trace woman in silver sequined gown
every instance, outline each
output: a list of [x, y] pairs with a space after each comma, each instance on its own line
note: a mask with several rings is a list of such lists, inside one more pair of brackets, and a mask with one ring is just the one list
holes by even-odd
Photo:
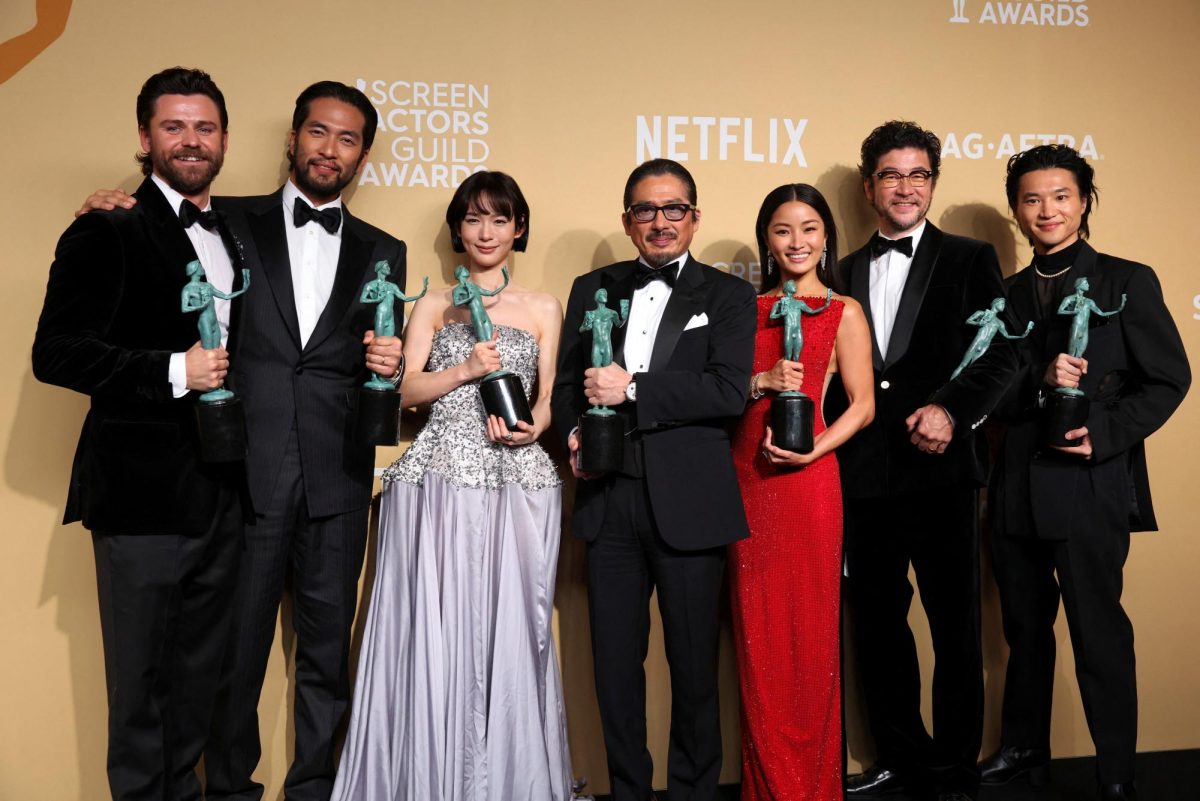
[[[571, 798], [571, 774], [560, 678], [551, 633], [552, 607], [560, 533], [560, 478], [536, 439], [550, 422], [548, 399], [562, 314], [556, 298], [511, 284], [485, 304], [497, 334], [492, 342], [478, 343], [465, 310], [454, 307], [449, 289], [430, 293], [415, 305], [405, 335], [406, 376], [401, 386], [406, 406], [431, 403], [429, 420], [406, 453], [385, 471], [375, 577], [358, 669], [350, 726], [332, 798], [350, 801], [553, 801]], [[495, 172], [474, 174], [459, 188], [446, 214], [456, 249], [465, 252], [471, 280], [484, 289], [496, 288], [511, 249], [524, 250], [529, 210], [513, 179]], [[519, 375], [533, 407], [535, 423], [509, 431], [499, 419], [484, 416], [477, 379], [500, 366]]]

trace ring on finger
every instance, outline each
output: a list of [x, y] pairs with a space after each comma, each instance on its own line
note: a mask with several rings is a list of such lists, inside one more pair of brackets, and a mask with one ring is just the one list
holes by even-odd
[[504, 439], [509, 442], [512, 442], [514, 438], [514, 435], [512, 431], [508, 432], [504, 435]]

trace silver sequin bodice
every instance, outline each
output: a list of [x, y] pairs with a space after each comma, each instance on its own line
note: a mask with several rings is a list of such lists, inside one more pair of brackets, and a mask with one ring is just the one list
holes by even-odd
[[[539, 444], [514, 448], [487, 440], [485, 415], [476, 380], [458, 387], [432, 402], [428, 421], [403, 456], [384, 471], [383, 485], [399, 481], [420, 486], [428, 471], [437, 472], [455, 486], [495, 488], [515, 482], [528, 490], [559, 486], [561, 482], [550, 459]], [[539, 348], [532, 334], [521, 329], [497, 325], [499, 351], [503, 368], [517, 374], [528, 398], [537, 373]], [[470, 324], [452, 323], [435, 332], [426, 370], [435, 372], [457, 365], [468, 358], [477, 340]]]

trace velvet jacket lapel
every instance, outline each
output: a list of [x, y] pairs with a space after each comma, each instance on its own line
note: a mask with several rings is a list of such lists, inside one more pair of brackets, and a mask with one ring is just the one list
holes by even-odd
[[357, 223], [343, 202], [342, 213], [341, 244], [334, 282], [329, 298], [304, 349], [310, 351], [316, 348], [336, 330], [350, 303], [355, 300], [370, 255], [370, 245], [357, 234]]
[[285, 232], [281, 188], [266, 198], [263, 204], [247, 212], [247, 224], [257, 245], [264, 287], [256, 288], [259, 292], [270, 292], [285, 326], [297, 349], [301, 349], [298, 319], [290, 268], [290, 261]]
[[933, 273], [936, 267], [942, 246], [943, 235], [933, 224], [927, 222], [905, 282], [896, 316], [888, 343], [888, 350], [884, 358], [884, 367], [889, 367], [905, 355], [909, 347], [914, 327]]
[[654, 341], [649, 367], [650, 371], [661, 370], [665, 368], [686, 325], [691, 318], [704, 311], [704, 290], [707, 283], [702, 271], [690, 256], [681, 269], [675, 286], [668, 301]]

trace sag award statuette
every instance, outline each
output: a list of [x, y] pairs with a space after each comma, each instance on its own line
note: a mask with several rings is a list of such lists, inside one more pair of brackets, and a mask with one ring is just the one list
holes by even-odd
[[1034, 322], [1028, 322], [1025, 332], [1020, 335], [1010, 335], [1007, 331], [1004, 321], [997, 316], [1005, 310], [1006, 302], [1004, 298], [995, 298], [988, 309], [979, 310], [971, 314], [965, 322], [969, 325], [978, 326], [979, 330], [968, 347], [960, 363], [949, 377], [952, 382], [963, 370], [986, 353], [997, 333], [1009, 340], [1024, 339], [1034, 327]]
[[[246, 440], [244, 410], [241, 401], [230, 391], [222, 387], [202, 394], [195, 407], [198, 427], [201, 460], [208, 462], [231, 462], [243, 459], [246, 454]], [[187, 264], [186, 271], [189, 281], [181, 291], [181, 309], [184, 314], [199, 310], [198, 328], [201, 346], [209, 350], [221, 347], [221, 331], [214, 307], [214, 298], [231, 300], [247, 291], [250, 283], [249, 269], [242, 269], [243, 288], [227, 295], [208, 283], [200, 261], [194, 260]]]
[[[770, 413], [773, 444], [778, 448], [801, 454], [811, 453], [813, 449], [814, 402], [801, 391], [790, 390], [779, 393], [772, 401]], [[824, 305], [816, 309], [810, 308], [804, 300], [794, 297], [796, 290], [795, 281], [787, 281], [783, 287], [783, 294], [770, 311], [770, 319], [783, 318], [783, 331], [784, 359], [799, 363], [803, 342], [801, 314], [817, 314], [829, 307], [832, 296], [832, 289], [828, 290]]]
[[[622, 464], [624, 435], [622, 418], [605, 405], [591, 407], [578, 420], [580, 446], [577, 463], [580, 470], [589, 473], [600, 473], [618, 469]], [[596, 307], [586, 312], [579, 332], [592, 332], [591, 362], [593, 367], [605, 367], [613, 362], [612, 338], [613, 328], [623, 326], [629, 317], [630, 301], [624, 299], [619, 302], [620, 313], [607, 307], [607, 290], [602, 288], [595, 292]]]
[[[397, 445], [399, 430], [400, 396], [395, 383], [373, 372], [371, 377], [358, 391], [355, 426], [357, 441], [370, 445]], [[376, 279], [367, 283], [359, 301], [365, 304], [376, 303], [374, 330], [376, 336], [395, 336], [394, 303], [398, 300], [401, 304], [417, 300], [426, 294], [429, 278], [425, 278], [423, 289], [420, 294], [411, 297], [404, 295], [399, 286], [387, 280], [390, 270], [389, 261], [381, 260], [375, 264]]]
[[[1047, 404], [1048, 416], [1046, 422], [1045, 444], [1052, 446], [1070, 446], [1078, 443], [1065, 438], [1065, 434], [1086, 425], [1090, 404], [1088, 399], [1080, 388], [1058, 387], [1051, 394]], [[1089, 287], [1087, 279], [1082, 277], [1075, 281], [1075, 292], [1065, 297], [1057, 310], [1057, 314], [1072, 316], [1067, 354], [1074, 357], [1083, 357], [1088, 344], [1090, 315], [1094, 313], [1104, 317], [1116, 315], [1125, 308], [1127, 296], [1122, 294], [1120, 307], [1108, 312], [1103, 311], [1085, 294]]]
[[[532, 413], [519, 377], [511, 372], [501, 369], [488, 374], [480, 381], [480, 392], [486, 413], [501, 418], [510, 430], [515, 430], [518, 420], [533, 425]], [[469, 270], [461, 265], [455, 269], [455, 276], [458, 281], [452, 292], [452, 302], [457, 307], [468, 307], [474, 332], [479, 342], [493, 339], [494, 329], [481, 298], [498, 295], [509, 284], [509, 275], [506, 266], [502, 267], [504, 281], [501, 287], [485, 291], [469, 280]]]

